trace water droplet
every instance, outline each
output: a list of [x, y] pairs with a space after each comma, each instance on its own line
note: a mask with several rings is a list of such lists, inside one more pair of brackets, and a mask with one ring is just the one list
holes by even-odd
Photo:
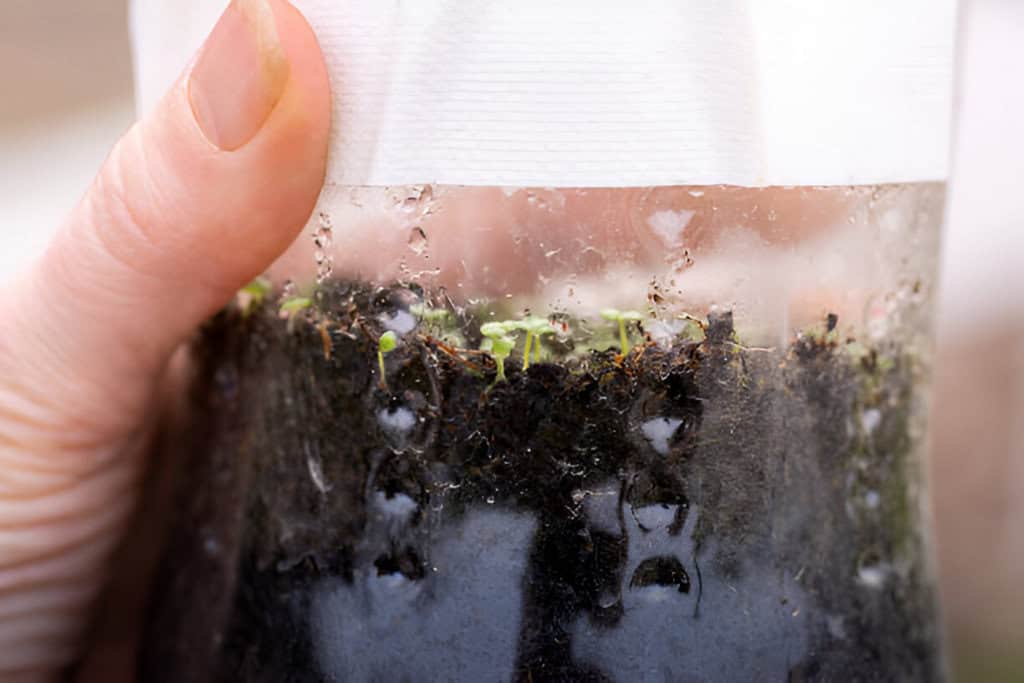
[[486, 504], [491, 505], [495, 504], [495, 497], [493, 496], [488, 496], [486, 499]]
[[686, 268], [692, 267], [694, 264], [694, 260], [692, 257], [689, 249], [684, 249], [681, 255], [676, 264], [676, 271]]
[[421, 227], [415, 226], [410, 231], [408, 242], [409, 249], [417, 255], [422, 256], [427, 251], [428, 245], [427, 235]]
[[415, 212], [424, 196], [426, 190], [425, 186], [410, 186], [405, 196], [401, 200], [401, 208], [404, 212], [409, 213]]
[[333, 271], [333, 258], [331, 254], [331, 250], [333, 243], [333, 230], [330, 216], [325, 212], [320, 212], [318, 220], [318, 226], [313, 235], [315, 249], [314, 256], [317, 268], [316, 281], [321, 284], [330, 277]]

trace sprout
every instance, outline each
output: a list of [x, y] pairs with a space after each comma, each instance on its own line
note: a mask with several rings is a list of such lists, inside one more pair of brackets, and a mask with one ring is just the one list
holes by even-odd
[[281, 313], [295, 314], [294, 313], [307, 308], [311, 306], [311, 300], [307, 297], [294, 297], [283, 302], [280, 308]]
[[272, 287], [271, 281], [263, 275], [255, 279], [237, 292], [237, 300], [242, 312], [242, 317], [247, 317], [255, 307], [260, 305], [271, 291]]
[[442, 326], [449, 318], [452, 314], [448, 309], [442, 308], [434, 308], [424, 304], [414, 304], [409, 307], [410, 312], [424, 322]]
[[388, 391], [384, 359], [384, 355], [395, 349], [397, 344], [397, 338], [395, 332], [388, 331], [380, 336], [378, 344], [378, 350], [377, 354], [380, 373], [380, 388], [385, 391]]
[[644, 317], [642, 313], [635, 311], [620, 311], [616, 309], [606, 308], [600, 312], [601, 317], [612, 322], [617, 322], [619, 331], [621, 352], [624, 356], [630, 351], [626, 327], [627, 322], [641, 321]]
[[451, 332], [457, 334], [453, 320], [453, 315], [451, 311], [445, 308], [440, 307], [436, 308], [423, 303], [418, 303], [410, 306], [409, 310], [429, 332], [439, 337], [447, 338]]
[[410, 305], [409, 310], [418, 320], [427, 332], [440, 338], [455, 346], [463, 346], [465, 342], [455, 312], [449, 308], [439, 307], [433, 307], [424, 303], [418, 303]]
[[287, 329], [290, 334], [294, 331], [295, 320], [298, 313], [310, 307], [312, 303], [311, 299], [307, 297], [293, 297], [283, 302], [280, 307], [280, 314], [288, 319]]
[[494, 383], [506, 380], [504, 365], [504, 361], [510, 354], [515, 345], [515, 338], [509, 334], [519, 328], [517, 321], [507, 321], [503, 322], [491, 322], [483, 324], [480, 329], [481, 334], [485, 337], [481, 344], [481, 350], [489, 352], [493, 357], [497, 366], [497, 375]]
[[264, 297], [271, 290], [271, 282], [266, 276], [259, 276], [244, 287], [243, 287], [241, 291], [255, 297]]
[[484, 336], [492, 339], [506, 334], [511, 331], [518, 329], [517, 324], [513, 321], [505, 321], [503, 322], [488, 322], [481, 325], [480, 332]]
[[549, 321], [545, 318], [534, 316], [529, 316], [521, 321], [516, 321], [518, 326], [517, 329], [525, 330], [526, 336], [522, 370], [527, 370], [530, 364], [531, 344], [535, 346], [536, 350], [536, 354], [539, 359], [541, 337], [555, 332]]

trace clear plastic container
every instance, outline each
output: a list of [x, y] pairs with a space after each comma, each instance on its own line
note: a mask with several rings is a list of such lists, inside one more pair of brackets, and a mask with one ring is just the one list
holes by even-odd
[[930, 324], [944, 187], [940, 182], [856, 187], [669, 187], [630, 189], [565, 189], [431, 186], [326, 188], [322, 212], [284, 258], [208, 326], [197, 346], [196, 423], [174, 532], [159, 575], [142, 656], [144, 680], [549, 681], [938, 680], [943, 676], [928, 543], [922, 436], [931, 349]]

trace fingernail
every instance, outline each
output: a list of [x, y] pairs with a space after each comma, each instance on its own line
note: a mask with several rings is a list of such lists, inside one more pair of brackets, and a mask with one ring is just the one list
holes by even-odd
[[280, 42], [273, 12], [267, 0], [232, 0], [202, 48], [189, 77], [188, 92], [193, 114], [202, 132], [211, 143], [225, 151], [236, 150], [250, 141], [262, 127], [279, 101], [288, 78], [289, 64]]

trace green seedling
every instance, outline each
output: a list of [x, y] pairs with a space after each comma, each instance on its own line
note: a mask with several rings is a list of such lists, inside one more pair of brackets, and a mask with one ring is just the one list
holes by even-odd
[[272, 283], [267, 277], [259, 276], [237, 292], [237, 298], [243, 317], [248, 317], [254, 309], [264, 301], [272, 289]]
[[540, 357], [540, 346], [541, 338], [546, 335], [554, 334], [555, 330], [547, 319], [535, 316], [529, 316], [520, 321], [516, 321], [517, 328], [526, 332], [522, 370], [527, 370], [530, 364], [531, 348], [532, 344], [535, 348], [535, 356], [538, 361]]
[[282, 316], [287, 317], [288, 320], [287, 329], [289, 333], [294, 332], [295, 321], [297, 317], [298, 313], [310, 307], [312, 303], [311, 299], [307, 297], [294, 297], [284, 301], [281, 305], [279, 310]]
[[388, 331], [383, 334], [379, 338], [377, 355], [380, 373], [380, 380], [379, 382], [381, 390], [388, 391], [388, 387], [386, 379], [386, 372], [385, 368], [384, 355], [395, 349], [397, 345], [397, 338], [395, 332]]
[[464, 340], [459, 329], [453, 312], [448, 309], [431, 307], [425, 304], [412, 304], [409, 310], [414, 315], [429, 333], [456, 345], [464, 344]]
[[241, 289], [241, 292], [245, 293], [251, 296], [260, 298], [261, 300], [271, 291], [271, 281], [266, 276], [259, 276]]
[[838, 346], [841, 340], [841, 334], [838, 328], [838, 316], [834, 313], [828, 313], [823, 321], [804, 330], [796, 335], [800, 339], [804, 339], [816, 344], [835, 347]]
[[621, 311], [611, 308], [605, 308], [600, 313], [601, 317], [609, 321], [616, 322], [618, 326], [620, 338], [620, 347], [622, 355], [626, 355], [630, 349], [627, 332], [627, 323], [643, 320], [644, 315], [637, 311]]
[[445, 322], [447, 322], [451, 315], [450, 311], [444, 308], [435, 308], [422, 304], [414, 304], [409, 307], [410, 312], [422, 321], [426, 323], [435, 325], [439, 327], [443, 326]]
[[306, 297], [294, 297], [285, 301], [281, 304], [280, 311], [290, 315], [310, 307], [312, 302], [310, 298]]
[[514, 348], [516, 342], [515, 337], [509, 334], [519, 328], [517, 322], [513, 321], [491, 322], [483, 324], [480, 329], [481, 333], [484, 337], [480, 349], [489, 352], [494, 359], [497, 367], [497, 374], [495, 382], [506, 381], [504, 362]]

